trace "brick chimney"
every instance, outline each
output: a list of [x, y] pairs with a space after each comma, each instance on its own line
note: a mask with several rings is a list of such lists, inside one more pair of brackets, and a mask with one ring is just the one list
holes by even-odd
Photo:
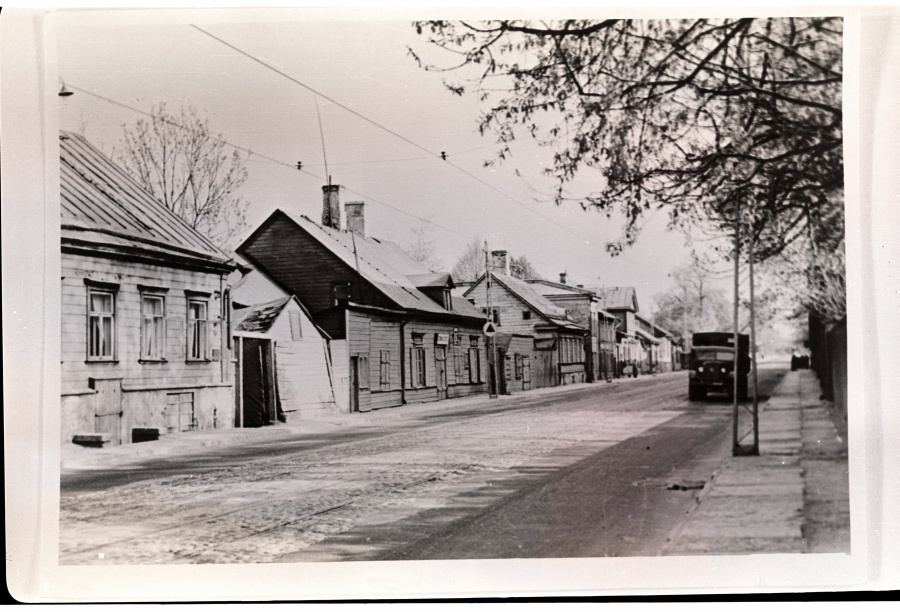
[[322, 226], [340, 230], [341, 228], [340, 185], [329, 185], [322, 186], [323, 194]]
[[356, 234], [362, 237], [366, 236], [365, 227], [365, 221], [364, 210], [365, 202], [359, 201], [357, 202], [348, 202], [344, 205], [346, 220], [346, 224], [347, 230]]
[[559, 276], [560, 280], [560, 284], [566, 284], [566, 282], [567, 272], [561, 272]]
[[497, 273], [508, 275], [510, 275], [509, 262], [506, 250], [495, 250], [491, 252], [491, 271]]

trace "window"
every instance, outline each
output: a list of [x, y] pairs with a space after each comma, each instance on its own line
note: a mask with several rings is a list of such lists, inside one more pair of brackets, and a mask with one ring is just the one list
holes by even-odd
[[351, 294], [349, 282], [345, 282], [341, 283], [333, 283], [333, 305], [338, 306], [344, 304], [350, 300]]
[[370, 389], [370, 371], [369, 358], [368, 354], [362, 354], [358, 356], [358, 367], [359, 389]]
[[454, 355], [455, 359], [454, 362], [455, 368], [455, 380], [458, 385], [466, 382], [468, 377], [467, 364], [467, 356], [461, 352]]
[[300, 312], [296, 311], [289, 312], [290, 316], [291, 339], [295, 341], [302, 339], [302, 317]]
[[493, 310], [493, 320], [496, 325], [499, 326], [501, 325], [499, 309], [495, 308]]
[[115, 345], [116, 335], [115, 312], [115, 295], [114, 291], [88, 288], [88, 361], [115, 361]]
[[410, 363], [412, 368], [411, 377], [412, 386], [418, 388], [426, 386], [426, 366], [424, 342], [424, 334], [418, 333], [412, 333], [413, 345], [411, 349], [411, 359]]
[[380, 353], [380, 370], [379, 381], [381, 390], [389, 390], [390, 386], [390, 351], [381, 350]]
[[522, 319], [525, 320], [530, 320], [532, 314], [530, 310], [524, 310], [526, 311], [522, 311]]
[[187, 351], [187, 360], [208, 360], [208, 318], [207, 311], [208, 304], [206, 300], [192, 299], [188, 299]]
[[450, 290], [446, 289], [442, 291], [443, 295], [443, 305], [446, 310], [452, 310], [452, 301], [451, 294]]
[[164, 360], [166, 354], [165, 297], [161, 295], [141, 294], [141, 346], [140, 359], [145, 360]]
[[477, 348], [470, 348], [468, 351], [469, 383], [476, 383], [481, 382], [480, 354]]
[[166, 395], [165, 419], [168, 432], [180, 432], [195, 430], [197, 425], [194, 415], [194, 396], [193, 392], [188, 392], [184, 393], [170, 393]]

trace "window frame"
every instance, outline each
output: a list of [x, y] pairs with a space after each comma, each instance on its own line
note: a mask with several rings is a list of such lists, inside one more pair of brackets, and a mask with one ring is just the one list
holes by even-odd
[[469, 384], [477, 384], [482, 382], [480, 352], [477, 347], [471, 347], [468, 349], [469, 377]]
[[[140, 288], [140, 345], [139, 362], [167, 362], [167, 341], [168, 327], [167, 323], [168, 309], [166, 290], [153, 288]], [[145, 309], [145, 299], [160, 299], [162, 306], [162, 315], [152, 315], [154, 320], [160, 325], [161, 337], [159, 344], [158, 354], [154, 355], [145, 352], [145, 344], [146, 340], [145, 331], [145, 323], [148, 315]]]
[[390, 390], [390, 350], [381, 350], [379, 353], [379, 362], [380, 366], [379, 377], [379, 389], [385, 391]]
[[[332, 303], [334, 307], [342, 306], [351, 301], [352, 289], [350, 280], [345, 282], [332, 282]], [[346, 290], [346, 297], [342, 298], [338, 298], [338, 289], [342, 288]]]
[[[185, 361], [195, 363], [210, 362], [209, 333], [209, 297], [198, 294], [188, 294], [186, 301], [186, 346]], [[195, 320], [203, 326], [198, 328], [202, 331], [202, 337], [201, 356], [195, 357], [192, 353], [194, 333], [192, 324]], [[202, 304], [204, 308], [205, 319], [192, 319], [192, 304]]]
[[[117, 328], [118, 286], [96, 283], [89, 283], [86, 279], [87, 288], [86, 319], [86, 363], [118, 363], [117, 343], [118, 337]], [[102, 331], [103, 327], [101, 322], [105, 319], [109, 319], [110, 325], [109, 355], [100, 354], [92, 355], [92, 320], [97, 316], [98, 324], [97, 329]], [[93, 295], [106, 295], [110, 297], [111, 308], [109, 312], [99, 311], [95, 313], [92, 308]], [[98, 339], [101, 346], [103, 341]]]

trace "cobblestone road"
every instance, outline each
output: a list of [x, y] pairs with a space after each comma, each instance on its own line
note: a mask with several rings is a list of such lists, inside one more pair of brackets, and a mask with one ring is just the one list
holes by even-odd
[[[231, 465], [202, 469], [82, 494], [62, 494], [60, 513], [60, 564], [89, 564], [245, 563], [296, 560], [304, 550], [324, 539], [361, 526], [395, 522], [425, 509], [439, 507], [462, 492], [479, 490], [526, 464], [535, 475], [563, 467], [661, 424], [688, 410], [683, 376], [668, 376], [620, 386], [597, 386], [561, 399], [550, 396], [540, 405], [506, 411], [489, 414], [421, 421], [421, 426], [374, 434], [368, 438]], [[510, 491], [498, 490], [491, 496], [472, 500], [473, 505], [483, 504]]]

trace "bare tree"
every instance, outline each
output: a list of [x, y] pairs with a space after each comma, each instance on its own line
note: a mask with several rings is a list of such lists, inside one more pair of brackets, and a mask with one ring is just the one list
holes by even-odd
[[150, 121], [139, 119], [133, 126], [123, 125], [124, 136], [123, 149], [118, 156], [125, 169], [148, 191], [192, 227], [226, 249], [230, 248], [233, 240], [247, 228], [246, 216], [247, 203], [236, 193], [248, 176], [244, 157], [236, 150], [229, 155], [222, 140], [211, 135], [207, 119], [201, 117], [193, 107], [183, 107], [178, 116], [168, 112], [164, 102], [152, 109]]
[[466, 245], [465, 249], [457, 260], [452, 269], [451, 274], [454, 280], [464, 282], [471, 282], [476, 280], [485, 271], [485, 254], [483, 246], [483, 239], [476, 237]]
[[432, 272], [437, 272], [443, 269], [443, 263], [435, 257], [435, 243], [431, 233], [431, 229], [424, 220], [416, 228], [412, 230], [413, 240], [407, 244], [404, 250], [413, 259]]
[[533, 264], [529, 261], [525, 255], [510, 258], [510, 275], [516, 278], [527, 280], [542, 280], [543, 278], [537, 271]]
[[655, 305], [653, 317], [656, 324], [672, 332], [689, 337], [693, 332], [704, 331], [729, 330], [732, 325], [729, 310], [729, 302], [722, 291], [715, 288], [707, 262], [695, 257], [690, 264], [678, 268], [670, 274], [675, 286], [670, 290], [653, 295]]

